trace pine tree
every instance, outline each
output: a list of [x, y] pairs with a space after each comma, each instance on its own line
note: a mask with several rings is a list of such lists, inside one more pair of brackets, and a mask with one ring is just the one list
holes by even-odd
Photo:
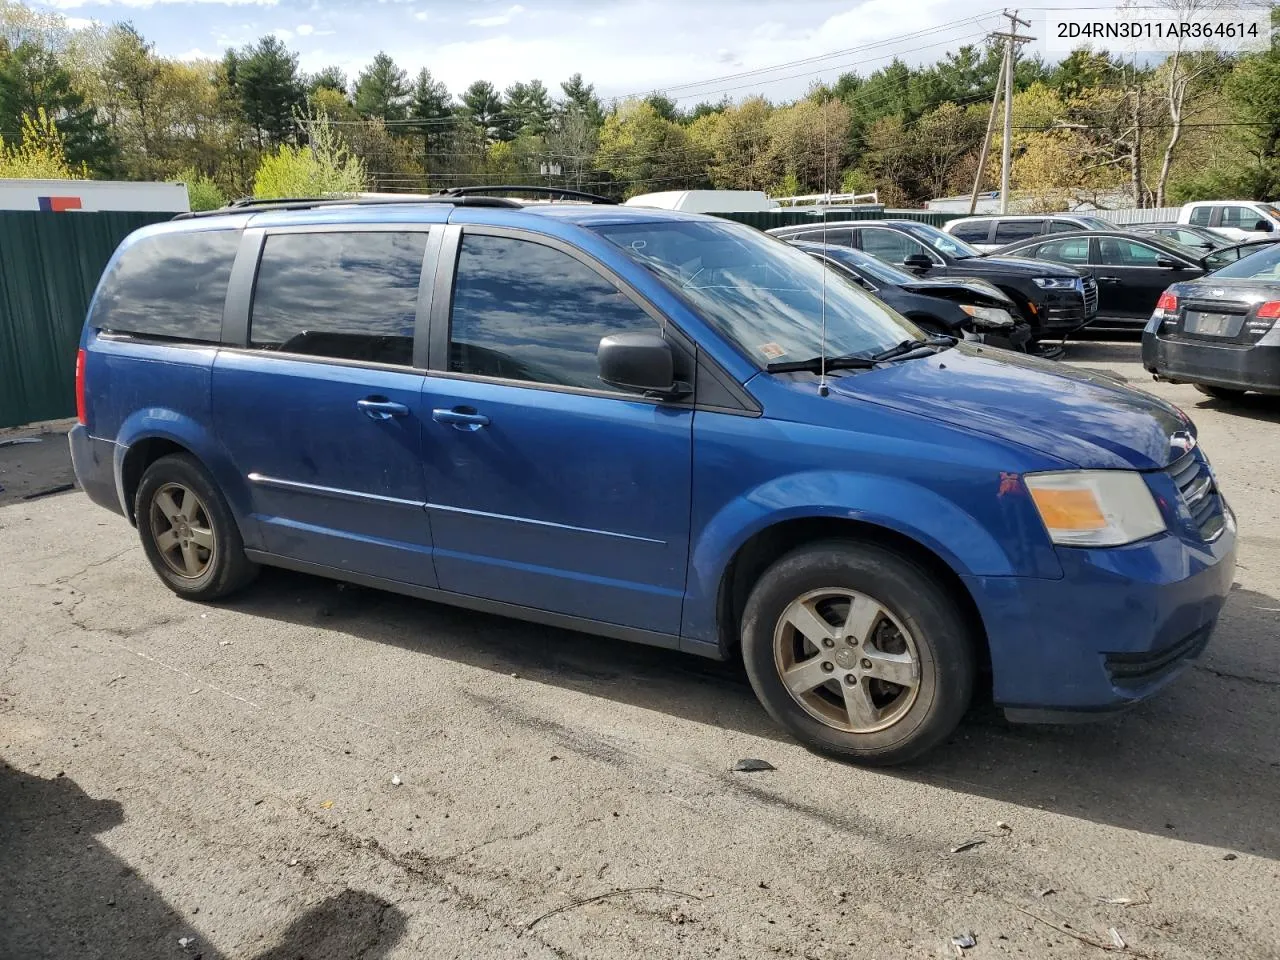
[[406, 83], [406, 72], [398, 67], [389, 55], [379, 52], [370, 66], [362, 72], [357, 80], [354, 93], [355, 108], [361, 117], [392, 121], [401, 120], [406, 117], [411, 92]]

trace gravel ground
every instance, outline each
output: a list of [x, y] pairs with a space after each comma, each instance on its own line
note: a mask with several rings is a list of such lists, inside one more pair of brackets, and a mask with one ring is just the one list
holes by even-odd
[[[1205, 657], [1163, 696], [1120, 718], [1080, 727], [1018, 728], [979, 708], [951, 741], [921, 765], [889, 772], [860, 769], [808, 754], [773, 727], [734, 667], [461, 611], [271, 570], [234, 603], [204, 607], [181, 602], [159, 584], [125, 522], [71, 493], [0, 506], [0, 941], [3, 960], [175, 958], [600, 958], [667, 957], [954, 958], [953, 935], [974, 935], [967, 957], [1096, 958], [1104, 953], [1169, 960], [1280, 958], [1280, 663], [1278, 659], [1280, 403], [1225, 407], [1184, 386], [1151, 384], [1137, 366], [1135, 344], [1073, 345], [1069, 362], [1113, 371], [1191, 411], [1241, 522], [1239, 582]], [[776, 771], [730, 773], [742, 757], [768, 759]]]

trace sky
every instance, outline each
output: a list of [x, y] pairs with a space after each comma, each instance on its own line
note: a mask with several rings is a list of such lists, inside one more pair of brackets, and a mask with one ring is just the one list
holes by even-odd
[[[219, 57], [228, 46], [241, 46], [273, 33], [299, 54], [301, 69], [312, 72], [336, 64], [353, 79], [380, 49], [412, 74], [425, 65], [456, 94], [476, 79], [488, 79], [501, 89], [518, 80], [542, 79], [555, 94], [560, 81], [579, 71], [605, 99], [662, 90], [684, 103], [761, 93], [777, 101], [801, 96], [813, 80], [832, 79], [851, 68], [866, 75], [899, 54], [910, 63], [931, 62], [965, 42], [975, 42], [1005, 22], [985, 0], [518, 0], [164, 0], [49, 0], [31, 5], [57, 11], [76, 24], [130, 20], [162, 55], [185, 58]], [[750, 73], [789, 62], [786, 68]]]

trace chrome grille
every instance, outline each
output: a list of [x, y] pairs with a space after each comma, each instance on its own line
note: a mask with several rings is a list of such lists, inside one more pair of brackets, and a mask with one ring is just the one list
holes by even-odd
[[1221, 534], [1225, 526], [1222, 501], [1208, 463], [1198, 446], [1166, 469], [1179, 491], [1180, 496], [1202, 538], [1206, 541], [1211, 541]]
[[1096, 280], [1091, 276], [1086, 276], [1082, 282], [1082, 292], [1086, 314], [1090, 316], [1096, 314], [1098, 303], [1098, 290]]

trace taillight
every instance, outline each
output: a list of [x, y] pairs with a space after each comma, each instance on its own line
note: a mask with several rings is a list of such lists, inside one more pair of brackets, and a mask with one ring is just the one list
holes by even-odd
[[78, 422], [82, 425], [87, 426], [87, 409], [85, 385], [86, 350], [80, 349], [77, 354], [75, 373], [76, 406]]
[[1156, 307], [1156, 312], [1172, 313], [1176, 313], [1178, 306], [1177, 296], [1167, 291], [1159, 297]]
[[1257, 319], [1280, 319], [1280, 300], [1263, 302], [1258, 308], [1256, 315]]

